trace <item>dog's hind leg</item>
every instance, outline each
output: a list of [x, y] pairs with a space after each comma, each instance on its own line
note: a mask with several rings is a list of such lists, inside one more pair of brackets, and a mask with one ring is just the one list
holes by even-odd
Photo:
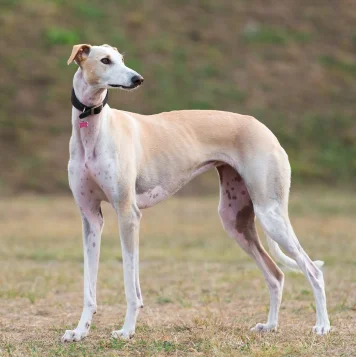
[[93, 315], [96, 313], [96, 287], [99, 262], [101, 235], [104, 221], [100, 205], [100, 201], [93, 201], [84, 203], [82, 198], [80, 206], [82, 218], [83, 238], [84, 260], [84, 302], [83, 311], [79, 323], [75, 330], [67, 330], [62, 337], [62, 342], [68, 342], [79, 341], [88, 335]]
[[[314, 293], [316, 309], [316, 324], [312, 330], [318, 334], [326, 334], [330, 329], [330, 324], [327, 311], [324, 281], [322, 272], [317, 265], [321, 262], [313, 262], [301, 246], [295, 234], [290, 222], [288, 214], [288, 201], [290, 181], [290, 168], [287, 156], [283, 149], [276, 149], [275, 151], [267, 153], [259, 162], [268, 162], [268, 165], [261, 165], [257, 168], [250, 165], [247, 169], [245, 182], [248, 187], [254, 187], [254, 192], [250, 191], [256, 215], [268, 236], [281, 246], [297, 264], [308, 280]], [[288, 265], [294, 268], [289, 259], [284, 261]]]
[[297, 263], [300, 269], [308, 279], [314, 293], [316, 309], [316, 324], [313, 328], [313, 331], [320, 335], [328, 333], [330, 329], [330, 324], [327, 311], [326, 303], [325, 286], [322, 272], [319, 268], [310, 258], [301, 246], [293, 230], [287, 213], [283, 207], [275, 202], [270, 202], [270, 205], [264, 206], [255, 205], [256, 214], [268, 236], [280, 245]]
[[281, 303], [284, 279], [284, 275], [267, 253], [261, 244], [255, 226], [255, 217], [253, 205], [248, 191], [242, 178], [232, 167], [225, 165], [217, 168], [220, 178], [220, 193], [219, 214], [224, 228], [228, 233], [255, 261], [258, 267], [262, 272], [267, 283], [270, 295], [270, 308], [267, 323], [263, 324], [259, 323], [252, 330], [267, 331], [277, 330], [279, 309]]

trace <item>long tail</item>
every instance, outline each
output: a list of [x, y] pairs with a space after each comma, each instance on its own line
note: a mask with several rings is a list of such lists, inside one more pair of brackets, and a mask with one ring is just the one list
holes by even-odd
[[[298, 265], [295, 260], [292, 259], [283, 253], [278, 244], [272, 239], [268, 236], [265, 237], [267, 237], [267, 241], [271, 255], [279, 262], [283, 265], [294, 271], [298, 272], [302, 272], [301, 271]], [[313, 262], [315, 265], [320, 268], [324, 265], [323, 261], [318, 260]]]

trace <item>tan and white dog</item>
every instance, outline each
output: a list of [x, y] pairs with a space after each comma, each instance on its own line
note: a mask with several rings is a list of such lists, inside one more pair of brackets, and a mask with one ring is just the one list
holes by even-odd
[[[112, 332], [113, 337], [131, 338], [134, 334], [137, 316], [143, 303], [139, 280], [139, 229], [141, 216], [140, 209], [150, 207], [172, 195], [195, 176], [215, 167], [220, 177], [220, 202], [218, 210], [224, 228], [255, 261], [265, 278], [270, 294], [270, 308], [267, 322], [255, 325], [253, 331], [269, 331], [277, 328], [284, 279], [284, 275], [262, 246], [255, 228], [255, 214], [267, 235], [272, 254], [283, 264], [293, 269], [299, 269], [305, 274], [314, 292], [316, 309], [316, 324], [313, 329], [318, 334], [326, 334], [330, 329], [326, 305], [323, 275], [319, 268], [323, 263], [319, 261], [313, 262], [300, 245], [291, 225], [288, 215], [288, 201], [291, 171], [287, 155], [272, 132], [253, 117], [220, 111], [187, 110], [161, 113], [156, 115], [143, 115], [112, 109], [106, 103], [107, 90], [113, 86], [129, 90], [138, 87], [144, 79], [136, 72], [125, 66], [122, 55], [112, 46], [75, 45], [67, 64], [74, 60], [79, 67], [74, 76], [73, 85], [75, 99], [82, 107], [72, 107], [72, 136], [70, 142], [69, 183], [82, 217], [84, 254], [84, 308], [76, 330], [67, 330], [62, 338], [63, 342], [78, 341], [88, 335], [93, 315], [97, 309], [96, 288], [103, 220], [100, 203], [107, 200], [117, 213], [122, 249], [127, 310], [124, 324], [121, 330]], [[82, 121], [79, 117], [82, 111], [86, 113], [87, 121]], [[280, 249], [279, 244], [291, 257], [286, 256]]]

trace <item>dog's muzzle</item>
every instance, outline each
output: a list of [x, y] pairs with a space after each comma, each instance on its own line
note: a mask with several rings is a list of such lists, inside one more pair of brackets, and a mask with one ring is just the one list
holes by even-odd
[[136, 88], [141, 85], [144, 81], [144, 79], [142, 76], [138, 75], [134, 75], [131, 79], [132, 84], [129, 86], [120, 85], [114, 84], [109, 84], [110, 87], [120, 88], [128, 90]]

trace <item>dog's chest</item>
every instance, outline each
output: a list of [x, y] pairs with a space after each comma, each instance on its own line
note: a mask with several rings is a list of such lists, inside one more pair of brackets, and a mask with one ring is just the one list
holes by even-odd
[[87, 174], [101, 186], [101, 188], [110, 182], [116, 175], [114, 168], [114, 163], [111, 161], [102, 157], [100, 160], [86, 160], [84, 163], [84, 170], [87, 170]]
[[73, 142], [71, 139], [71, 145], [69, 167], [69, 177], [71, 184], [72, 190], [76, 188], [80, 191], [80, 195], [88, 189], [90, 193], [95, 192], [100, 193], [100, 198], [104, 199], [113, 197], [117, 192], [117, 174], [115, 156], [115, 152], [111, 150], [109, 145], [101, 140], [92, 141], [88, 138], [85, 137], [84, 140], [76, 140], [79, 138], [73, 138]]

